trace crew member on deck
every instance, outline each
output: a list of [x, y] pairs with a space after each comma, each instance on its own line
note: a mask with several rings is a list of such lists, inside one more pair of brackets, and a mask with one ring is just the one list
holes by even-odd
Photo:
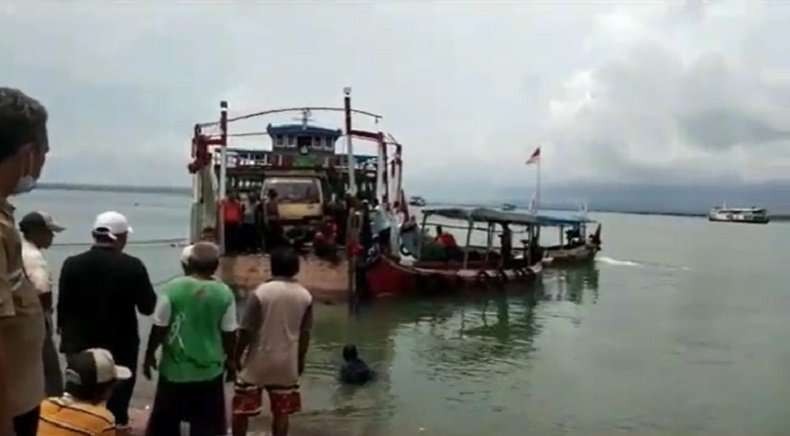
[[223, 202], [224, 227], [225, 231], [225, 249], [227, 254], [235, 254], [239, 253], [241, 249], [240, 244], [241, 239], [240, 234], [242, 222], [242, 206], [237, 194], [232, 192], [228, 196]]

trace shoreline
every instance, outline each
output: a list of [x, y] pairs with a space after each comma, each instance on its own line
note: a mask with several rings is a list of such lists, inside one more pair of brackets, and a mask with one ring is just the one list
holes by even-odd
[[[183, 186], [152, 186], [130, 185], [111, 185], [52, 182], [41, 182], [36, 189], [51, 191], [76, 191], [151, 194], [174, 195], [188, 197], [192, 191], [191, 187]], [[672, 216], [677, 217], [703, 218], [707, 217], [707, 212], [660, 211], [619, 209], [593, 208], [588, 212], [599, 213], [617, 213], [635, 215]], [[451, 202], [436, 202], [432, 205], [444, 206], [475, 207], [480, 206], [498, 208], [501, 204], [488, 202], [481, 204], [475, 204]], [[768, 214], [771, 221], [790, 221], [790, 213]], [[576, 209], [563, 207], [554, 207], [549, 210], [564, 211], [576, 211]], [[516, 205], [521, 209], [525, 205]]]

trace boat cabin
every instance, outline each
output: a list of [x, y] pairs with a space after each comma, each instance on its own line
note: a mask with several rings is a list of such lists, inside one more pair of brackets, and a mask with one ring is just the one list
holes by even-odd
[[[444, 264], [448, 268], [481, 270], [486, 268], [505, 269], [526, 268], [541, 260], [538, 243], [540, 228], [538, 220], [534, 215], [481, 208], [470, 209], [458, 208], [436, 208], [423, 210], [422, 228], [424, 233], [417, 243], [417, 267], [437, 268]], [[462, 243], [455, 242], [453, 237], [444, 235], [444, 229], [462, 230], [465, 235]], [[434, 226], [436, 235], [431, 238], [427, 230]]]

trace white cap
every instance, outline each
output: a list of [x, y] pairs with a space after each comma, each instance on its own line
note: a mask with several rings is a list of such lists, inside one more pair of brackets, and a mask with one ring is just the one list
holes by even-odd
[[184, 265], [188, 265], [189, 261], [189, 260], [192, 256], [194, 245], [187, 245], [183, 250], [181, 254], [181, 263]]
[[102, 212], [97, 216], [93, 226], [93, 231], [100, 233], [105, 234], [112, 239], [116, 239], [114, 235], [119, 235], [129, 233], [133, 233], [133, 229], [129, 224], [127, 218], [123, 215], [114, 211]]
[[99, 348], [91, 348], [67, 357], [66, 381], [77, 385], [88, 386], [110, 382], [116, 380], [125, 380], [131, 378], [132, 374], [129, 368], [116, 365], [112, 355], [108, 350]]

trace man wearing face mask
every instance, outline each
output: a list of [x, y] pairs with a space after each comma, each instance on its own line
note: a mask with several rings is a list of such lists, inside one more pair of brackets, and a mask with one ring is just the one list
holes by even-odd
[[14, 209], [8, 202], [8, 197], [28, 192], [33, 189], [43, 167], [48, 147], [46, 128], [47, 112], [40, 103], [18, 90], [0, 87], [0, 351], [0, 417], [0, 434], [15, 434], [19, 436], [34, 436], [37, 431], [39, 411], [38, 405], [44, 396], [44, 372], [41, 354], [45, 335], [44, 316], [37, 292], [24, 271], [21, 246], [21, 239], [14, 222]]

